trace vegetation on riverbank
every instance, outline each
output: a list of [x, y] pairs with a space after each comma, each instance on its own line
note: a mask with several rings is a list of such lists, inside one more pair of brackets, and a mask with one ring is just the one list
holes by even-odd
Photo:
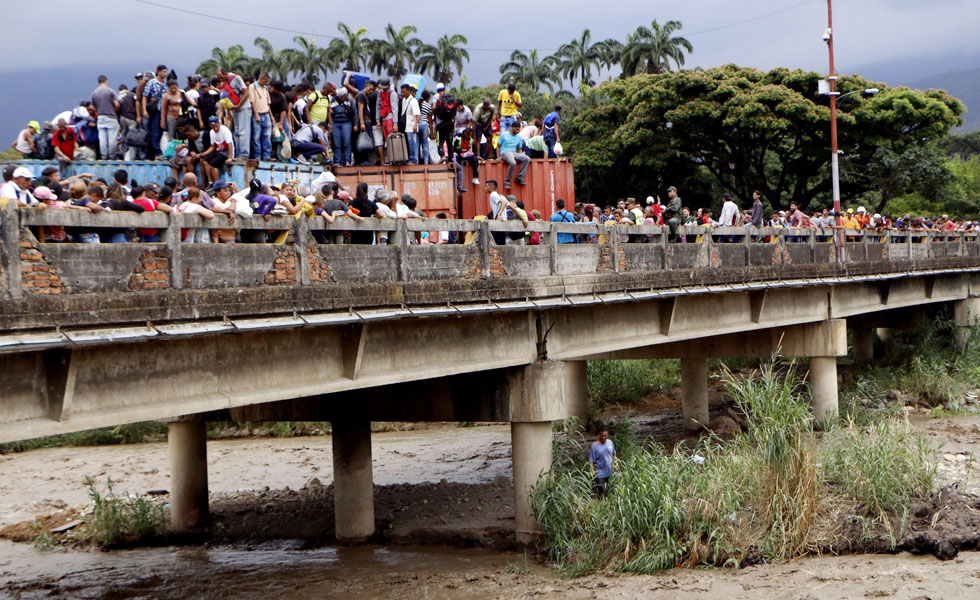
[[760, 560], [779, 560], [833, 547], [844, 523], [833, 507], [854, 507], [854, 517], [866, 523], [869, 531], [892, 532], [892, 518], [906, 510], [910, 499], [929, 493], [935, 484], [937, 453], [902, 421], [885, 417], [867, 431], [848, 424], [836, 426], [820, 440], [814, 430], [807, 389], [792, 368], [785, 370], [775, 359], [749, 374], [727, 373], [725, 387], [745, 416], [746, 429], [726, 443], [715, 437], [706, 437], [692, 446], [679, 443], [672, 451], [614, 430], [621, 467], [607, 499], [593, 498], [591, 473], [571, 461], [558, 462], [552, 475], [539, 481], [532, 498], [534, 511], [547, 535], [545, 549], [564, 575], [579, 575], [605, 569], [624, 572], [648, 573], [677, 566], [739, 565]]

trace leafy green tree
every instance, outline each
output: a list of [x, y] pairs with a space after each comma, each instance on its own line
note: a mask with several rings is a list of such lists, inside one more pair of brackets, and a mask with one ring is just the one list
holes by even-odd
[[975, 156], [980, 155], [980, 131], [974, 131], [966, 134], [949, 134], [938, 142], [938, 146], [945, 151], [952, 157], [957, 157], [964, 160]]
[[506, 85], [512, 78], [517, 85], [538, 92], [542, 86], [546, 87], [550, 92], [554, 92], [555, 83], [560, 83], [561, 76], [558, 72], [558, 60], [551, 56], [540, 58], [535, 48], [528, 55], [518, 50], [513, 51], [508, 62], [500, 66], [499, 70], [502, 76], [500, 82]]
[[899, 153], [884, 145], [874, 150], [871, 160], [863, 161], [846, 155], [842, 163], [842, 173], [845, 180], [849, 183], [876, 191], [878, 198], [874, 207], [874, 212], [882, 212], [892, 199], [902, 195], [916, 193], [928, 200], [934, 200], [945, 195], [946, 188], [952, 181], [953, 177], [948, 167], [945, 154], [933, 144], [910, 145]]
[[586, 28], [580, 37], [561, 45], [555, 55], [557, 59], [561, 61], [559, 66], [563, 76], [569, 80], [570, 84], [574, 85], [574, 81], [577, 75], [583, 83], [587, 85], [592, 76], [593, 69], [598, 69], [602, 61], [607, 42], [592, 42], [590, 29]]
[[624, 77], [642, 73], [657, 74], [671, 71], [670, 64], [672, 60], [679, 70], [685, 61], [685, 51], [689, 53], [693, 52], [693, 46], [686, 38], [673, 35], [683, 27], [681, 21], [671, 20], [661, 25], [655, 19], [649, 28], [642, 26], [638, 27], [634, 33], [630, 34], [620, 59]]
[[[595, 91], [608, 100], [579, 114], [573, 126], [563, 129], [566, 150], [574, 153], [577, 169], [609, 170], [611, 177], [621, 177], [624, 167], [642, 171], [648, 179], [676, 180], [674, 170], [683, 165], [686, 172], [696, 169], [709, 172], [718, 187], [746, 200], [754, 189], [759, 189], [772, 207], [781, 208], [793, 201], [805, 210], [815, 199], [827, 200], [831, 189], [829, 128], [830, 112], [827, 99], [816, 94], [820, 73], [781, 69], [765, 72], [733, 65], [698, 72], [690, 71], [637, 76], [604, 84]], [[840, 147], [846, 158], [843, 162], [842, 194], [846, 199], [877, 188], [875, 181], [850, 176], [851, 172], [871, 170], [877, 152], [883, 148], [900, 157], [914, 147], [937, 140], [959, 122], [965, 106], [941, 90], [922, 92], [901, 88], [891, 89], [856, 76], [843, 76], [837, 81], [842, 92], [877, 87], [883, 91], [870, 99], [850, 98], [839, 114]]]
[[408, 36], [417, 33], [417, 27], [409, 25], [396, 29], [390, 22], [385, 29], [385, 39], [373, 40], [369, 47], [370, 57], [369, 62], [372, 69], [383, 70], [396, 81], [413, 70], [416, 58], [415, 52], [422, 43], [418, 38]]
[[468, 43], [467, 37], [457, 34], [450, 36], [445, 35], [439, 38], [435, 45], [424, 44], [418, 48], [416, 65], [420, 74], [431, 73], [434, 81], [449, 84], [453, 79], [453, 69], [462, 74], [464, 62], [468, 62], [470, 58], [468, 51], [462, 46]]
[[298, 35], [292, 39], [298, 47], [289, 49], [289, 63], [291, 70], [300, 73], [304, 80], [314, 85], [319, 84], [321, 74], [326, 75], [335, 68], [335, 64], [328, 55], [327, 49], [317, 46], [314, 39]]
[[211, 52], [211, 57], [200, 64], [197, 69], [197, 73], [209, 77], [213, 77], [219, 68], [227, 72], [241, 73], [249, 71], [253, 60], [245, 54], [243, 46], [236, 44], [224, 49], [217, 47], [213, 48]]
[[292, 71], [290, 63], [290, 53], [286, 50], [276, 50], [268, 40], [258, 36], [254, 41], [254, 45], [262, 52], [262, 57], [253, 59], [249, 70], [256, 75], [263, 71], [267, 72], [275, 79], [286, 81]]
[[353, 29], [343, 22], [339, 22], [336, 27], [340, 33], [340, 37], [332, 40], [328, 45], [327, 52], [331, 60], [338, 65], [343, 65], [344, 70], [359, 72], [366, 62], [365, 57], [368, 53], [368, 40], [365, 36], [369, 33], [366, 28]]

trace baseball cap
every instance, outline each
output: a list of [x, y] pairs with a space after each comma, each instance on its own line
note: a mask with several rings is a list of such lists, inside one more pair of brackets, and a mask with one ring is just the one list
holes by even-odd
[[158, 192], [159, 190], [159, 186], [154, 182], [149, 182], [143, 185], [144, 191]]
[[350, 193], [345, 190], [340, 190], [337, 194], [337, 198], [341, 200], [350, 200]]
[[348, 91], [345, 87], [341, 87], [336, 89], [336, 95], [339, 97], [343, 97], [347, 96], [348, 92]]
[[36, 132], [40, 133], [41, 129], [39, 124], [37, 120], [33, 120], [28, 122], [28, 127], [33, 128]]
[[654, 198], [652, 196], [648, 196], [646, 199], [646, 204], [649, 205], [653, 205], [655, 202]]
[[387, 77], [383, 77], [378, 80], [378, 84], [383, 87], [389, 85], [391, 80]]
[[882, 218], [880, 214], [876, 213], [873, 216], [874, 219], [880, 219]]
[[669, 188], [668, 186], [668, 191], [672, 191], [676, 192], [678, 191], [676, 187], [674, 186], [670, 186]]
[[865, 207], [861, 206], [857, 209], [858, 214], [859, 213], [866, 213], [866, 211]]
[[57, 200], [57, 196], [46, 186], [40, 186], [35, 189], [33, 194], [36, 199], [43, 200]]
[[443, 83], [438, 83], [435, 90], [440, 91], [445, 89], [445, 84]]
[[230, 185], [229, 183], [222, 180], [219, 180], [214, 183], [213, 188], [215, 191], [229, 187]]
[[18, 178], [22, 177], [26, 178], [33, 179], [34, 177], [33, 173], [28, 169], [24, 167], [18, 167], [13, 171], [12, 178]]
[[218, 123], [219, 121], [218, 117], [213, 115], [210, 118], [209, 116], [208, 123], [211, 124]]
[[852, 208], [848, 208], [846, 212], [849, 214], [853, 214], [854, 213], [854, 209]]

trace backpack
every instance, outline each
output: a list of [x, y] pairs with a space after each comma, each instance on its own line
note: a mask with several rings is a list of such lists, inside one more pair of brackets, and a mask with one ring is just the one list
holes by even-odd
[[35, 158], [41, 160], [49, 160], [54, 158], [54, 152], [52, 144], [52, 132], [43, 132], [37, 134], [32, 138], [36, 149]]
[[225, 92], [234, 105], [238, 105], [240, 100], [238, 93], [231, 87], [231, 83], [238, 75], [229, 72], [227, 74], [228, 80], [222, 85], [221, 90]]
[[457, 106], [456, 100], [452, 94], [445, 93], [436, 106], [435, 112], [437, 117], [444, 121], [454, 119]]

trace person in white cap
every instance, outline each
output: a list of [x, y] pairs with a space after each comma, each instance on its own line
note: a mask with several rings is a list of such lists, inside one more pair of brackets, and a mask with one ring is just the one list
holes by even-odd
[[11, 180], [5, 183], [0, 188], [0, 198], [14, 199], [20, 207], [33, 207], [38, 206], [39, 202], [32, 194], [29, 189], [30, 183], [33, 178], [33, 173], [28, 169], [24, 167], [17, 167], [13, 172]]

